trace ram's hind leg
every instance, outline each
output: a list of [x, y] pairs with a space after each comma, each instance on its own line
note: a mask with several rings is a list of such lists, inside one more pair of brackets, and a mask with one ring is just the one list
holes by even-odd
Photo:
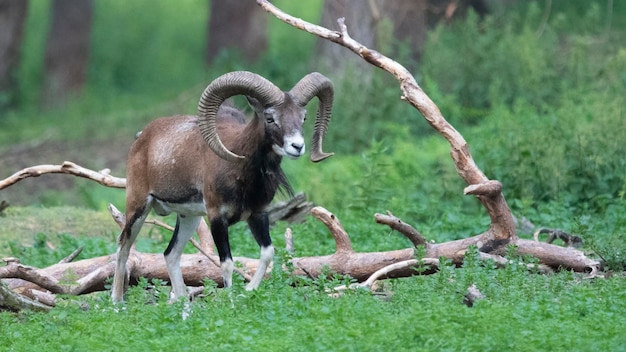
[[260, 258], [258, 267], [253, 277], [246, 287], [246, 290], [254, 290], [259, 286], [265, 275], [268, 267], [272, 261], [274, 256], [274, 250], [269, 233], [269, 222], [267, 213], [259, 213], [255, 214], [252, 214], [248, 220], [249, 227], [260, 247]]
[[[151, 208], [150, 199], [144, 205], [133, 211], [132, 208], [126, 215], [126, 222], [118, 240], [118, 247], [116, 257], [116, 265], [111, 293], [113, 302], [121, 302], [128, 282], [129, 273], [127, 273], [126, 267], [130, 252], [130, 250], [138, 235], [147, 215]], [[127, 210], [129, 208], [127, 204]]]
[[199, 224], [202, 217], [194, 216], [186, 216], [178, 215], [176, 227], [171, 240], [164, 254], [167, 268], [170, 279], [172, 290], [171, 288], [170, 300], [174, 301], [182, 297], [186, 297], [188, 294], [184, 281], [180, 264], [181, 255], [185, 246], [192, 236]]

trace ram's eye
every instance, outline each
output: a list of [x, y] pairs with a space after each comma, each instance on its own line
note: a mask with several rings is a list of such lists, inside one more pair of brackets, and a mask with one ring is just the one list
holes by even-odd
[[266, 122], [269, 123], [274, 123], [275, 121], [272, 115], [270, 114], [265, 114]]

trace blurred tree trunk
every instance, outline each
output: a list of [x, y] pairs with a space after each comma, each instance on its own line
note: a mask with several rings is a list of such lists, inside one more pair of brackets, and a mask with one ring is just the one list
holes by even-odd
[[47, 38], [44, 62], [44, 79], [41, 98], [41, 105], [46, 108], [63, 106], [72, 96], [80, 94], [85, 82], [88, 62], [93, 6], [92, 0], [53, 0], [52, 5], [52, 24]]
[[[427, 0], [325, 0], [322, 12], [321, 25], [328, 28], [337, 28], [337, 18], [345, 17], [345, 22], [350, 28], [350, 36], [367, 46], [380, 50], [385, 49], [396, 53], [400, 50], [399, 43], [407, 44], [410, 57], [414, 62], [419, 60], [426, 37], [427, 26], [426, 17], [428, 6]], [[317, 53], [322, 57], [327, 58], [329, 66], [340, 69], [344, 63], [351, 61], [360, 65], [367, 65], [339, 46], [325, 40], [318, 40], [317, 47]]]
[[[325, 0], [322, 11], [320, 25], [328, 28], [337, 30], [337, 19], [341, 17], [345, 18], [345, 22], [349, 27], [351, 31], [350, 36], [367, 46], [373, 48], [377, 48], [376, 31], [378, 22], [373, 10], [375, 9], [375, 1], [363, 0]], [[358, 67], [367, 67], [367, 63], [363, 62], [340, 46], [326, 40], [318, 39], [316, 46], [317, 56], [326, 62], [329, 69], [333, 68], [340, 72], [344, 67], [346, 62], [352, 63]]]
[[267, 15], [254, 1], [240, 0], [218, 1], [211, 1], [210, 12], [210, 17], [208, 25], [208, 42], [206, 54], [207, 63], [210, 64], [220, 53], [224, 49], [228, 49], [237, 50], [244, 58], [250, 62], [257, 60], [267, 47]]
[[26, 16], [28, 0], [0, 0], [0, 111], [15, 104], [16, 103], [17, 79], [17, 72], [20, 60], [21, 48], [23, 33], [23, 29]]
[[518, 0], [428, 0], [428, 12], [431, 16], [428, 16], [428, 27], [432, 28], [441, 23], [450, 23], [453, 19], [463, 18], [467, 13], [470, 8], [481, 17], [489, 13], [492, 7], [506, 7]]
[[[380, 14], [383, 18], [390, 21], [392, 26], [392, 37], [380, 37], [381, 40], [398, 41], [391, 47], [392, 53], [399, 53], [400, 49], [396, 44], [406, 44], [409, 50], [410, 59], [417, 62], [421, 57], [426, 38], [427, 29], [427, 18], [428, 0], [416, 0], [384, 1], [379, 1]], [[380, 43], [380, 47], [384, 43]]]
[[[326, 0], [322, 9], [321, 25], [328, 28], [337, 29], [337, 19], [344, 16], [346, 25], [350, 28], [350, 36], [368, 47], [387, 52], [394, 56], [400, 56], [408, 54], [409, 68], [414, 68], [419, 61], [422, 55], [428, 29], [443, 21], [448, 22], [455, 18], [465, 15], [468, 8], [472, 8], [482, 16], [489, 11], [485, 0]], [[317, 54], [326, 59], [329, 67], [341, 70], [345, 62], [353, 62], [358, 65], [368, 65], [328, 40], [319, 39], [317, 43]], [[406, 45], [406, 53], [402, 48], [402, 44]]]

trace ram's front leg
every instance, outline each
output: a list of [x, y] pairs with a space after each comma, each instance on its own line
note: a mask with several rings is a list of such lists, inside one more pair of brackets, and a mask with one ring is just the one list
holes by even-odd
[[224, 287], [228, 287], [232, 286], [232, 277], [234, 266], [230, 248], [228, 233], [228, 221], [222, 217], [218, 217], [211, 220], [210, 225], [211, 231], [215, 245], [216, 245], [220, 260], [220, 266], [224, 283]]
[[247, 222], [251, 231], [260, 247], [260, 260], [256, 271], [252, 279], [246, 287], [246, 290], [254, 290], [259, 286], [265, 275], [268, 267], [272, 261], [274, 256], [274, 249], [269, 232], [269, 222], [267, 212], [255, 213], [250, 216]]

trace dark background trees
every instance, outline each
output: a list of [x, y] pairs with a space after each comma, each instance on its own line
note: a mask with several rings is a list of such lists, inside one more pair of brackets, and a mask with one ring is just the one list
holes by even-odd
[[[325, 0], [323, 4], [320, 17], [320, 24], [334, 28], [337, 17], [345, 17], [354, 37], [372, 48], [388, 50], [394, 55], [402, 54], [414, 63], [418, 61], [422, 54], [427, 31], [442, 19], [449, 20], [471, 7], [483, 14], [488, 11], [483, 0], [464, 1], [442, 0], [374, 0], [370, 1], [350, 0]], [[88, 79], [91, 36], [95, 8], [93, 0], [50, 0], [49, 11], [50, 21], [46, 37], [42, 76], [40, 86], [39, 103], [43, 108], [62, 107], [69, 100], [79, 95]], [[218, 57], [238, 57], [249, 63], [257, 62], [268, 50], [268, 16], [252, 1], [209, 1], [205, 52], [207, 64], [212, 65]], [[0, 49], [0, 107], [15, 104], [19, 91], [17, 75], [20, 61], [20, 49], [23, 39], [23, 25], [27, 15], [28, 1], [10, 0], [0, 0]], [[347, 58], [350, 54], [334, 45], [319, 40], [315, 50], [315, 65], [323, 64], [339, 72], [346, 62], [358, 62]]]
[[92, 0], [53, 0], [51, 13], [52, 19], [46, 43], [44, 63], [44, 77], [41, 95], [41, 105], [46, 108], [63, 106], [67, 100], [81, 91], [85, 83], [88, 63], [93, 6]]
[[27, 0], [0, 0], [0, 111], [16, 103], [17, 87], [17, 72], [20, 60], [20, 52], [22, 41], [24, 24], [28, 2]]
[[[368, 47], [388, 52], [395, 56], [401, 56], [408, 61], [409, 65], [413, 69], [423, 54], [427, 31], [440, 23], [448, 23], [455, 19], [464, 17], [470, 7], [481, 15], [487, 14], [489, 10], [485, 0], [460, 1], [450, 0], [373, 0], [369, 1], [353, 0], [325, 0], [323, 7], [320, 24], [328, 28], [337, 29], [336, 20], [341, 17], [345, 17], [345, 22], [350, 29], [350, 35]], [[324, 40], [317, 40], [317, 55], [328, 61], [329, 66], [339, 71], [347, 62], [364, 64], [352, 57], [353, 54], [334, 44]]]
[[224, 50], [233, 50], [249, 62], [254, 62], [264, 53], [267, 48], [267, 25], [268, 15], [253, 1], [210, 1], [210, 15], [207, 27], [207, 37], [208, 41], [206, 53], [207, 61], [209, 64]]

